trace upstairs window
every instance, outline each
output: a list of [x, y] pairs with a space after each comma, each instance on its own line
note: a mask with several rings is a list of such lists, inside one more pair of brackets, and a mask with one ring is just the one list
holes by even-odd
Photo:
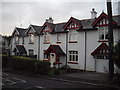
[[22, 39], [22, 44], [24, 44], [24, 36]]
[[50, 36], [48, 32], [44, 32], [44, 43], [50, 43]]
[[34, 43], [34, 35], [33, 34], [29, 34], [29, 41], [30, 45], [32, 43]]
[[78, 51], [69, 51], [69, 61], [74, 62], [78, 61]]
[[77, 31], [75, 30], [69, 30], [69, 41], [77, 41]]
[[102, 40], [108, 40], [108, 27], [106, 26], [103, 27], [102, 25], [100, 28], [99, 26], [99, 39]]
[[57, 42], [61, 42], [61, 35], [59, 34], [57, 34]]
[[15, 43], [18, 44], [19, 42], [19, 37], [17, 36], [15, 36]]
[[34, 55], [34, 50], [33, 49], [29, 49], [29, 55]]

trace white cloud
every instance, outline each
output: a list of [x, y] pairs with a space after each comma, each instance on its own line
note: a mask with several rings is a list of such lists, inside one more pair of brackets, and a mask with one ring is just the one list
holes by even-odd
[[[103, 9], [106, 13], [106, 6], [105, 2], [98, 2], [99, 0], [92, 0], [93, 2], [86, 2], [82, 2], [84, 0], [79, 0], [80, 2], [75, 2], [77, 0], [75, 0], [72, 2], [67, 2], [69, 0], [65, 0], [66, 2], [59, 2], [62, 0], [49, 0], [49, 2], [25, 2], [27, 0], [24, 0], [24, 2], [19, 2], [15, 2], [15, 0], [9, 0], [9, 3], [8, 0], [3, 0], [2, 5], [2, 11], [3, 9], [2, 16], [2, 20], [3, 18], [2, 25], [3, 29], [2, 29], [4, 34], [8, 34], [12, 33], [13, 30], [15, 26], [20, 26], [20, 21], [21, 19], [22, 26], [27, 28], [29, 26], [30, 22], [33, 24], [39, 25], [43, 25], [43, 22], [44, 24], [46, 18], [51, 17], [53, 17], [55, 23], [63, 22], [67, 22], [68, 20], [71, 16], [75, 17], [79, 19], [90, 18], [90, 12], [92, 8], [96, 8], [96, 10], [98, 13], [99, 16]], [[35, 1], [37, 0], [33, 0]], [[38, 0], [40, 1], [42, 0]], [[48, 0], [44, 0], [46, 1]], [[102, 0], [103, 1], [105, 0]]]

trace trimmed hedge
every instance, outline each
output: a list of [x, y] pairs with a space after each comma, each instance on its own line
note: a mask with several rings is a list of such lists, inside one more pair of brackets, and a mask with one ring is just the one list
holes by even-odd
[[18, 69], [25, 70], [37, 73], [44, 75], [45, 75], [49, 72], [50, 68], [50, 63], [46, 61], [42, 61], [35, 59], [27, 57], [22, 57], [18, 56], [20, 57], [16, 56], [18, 57], [12, 57], [10, 61], [11, 62], [11, 66], [15, 69]]
[[2, 68], [6, 68], [7, 66], [8, 60], [8, 56], [6, 55], [0, 55], [0, 59], [2, 59]]

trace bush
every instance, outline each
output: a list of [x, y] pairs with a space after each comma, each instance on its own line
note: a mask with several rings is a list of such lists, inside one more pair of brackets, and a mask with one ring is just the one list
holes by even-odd
[[8, 60], [8, 56], [6, 55], [0, 55], [0, 57], [2, 60], [2, 68], [6, 68], [7, 66]]
[[35, 64], [37, 60], [31, 59], [32, 58], [20, 57], [13, 57], [11, 60], [11, 61], [13, 68], [18, 69], [26, 70], [31, 71], [35, 72], [34, 71]]
[[47, 75], [50, 70], [50, 62], [46, 61], [37, 61], [35, 64], [35, 72], [43, 75]]

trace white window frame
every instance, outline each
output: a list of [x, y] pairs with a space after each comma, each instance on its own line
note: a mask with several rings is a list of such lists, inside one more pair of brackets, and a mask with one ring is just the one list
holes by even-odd
[[[108, 26], [100, 26], [99, 29], [99, 40], [108, 40], [108, 36], [106, 35], [108, 35]], [[107, 38], [105, 37], [107, 36]], [[102, 35], [103, 35], [103, 36], [102, 37]]]
[[78, 62], [78, 51], [74, 51], [73, 50], [69, 51], [69, 62]]
[[45, 43], [49, 43], [50, 41], [50, 36], [48, 32], [44, 32], [44, 41]]
[[74, 30], [69, 30], [69, 41], [77, 41], [77, 31], [73, 29]]
[[[34, 50], [33, 49], [29, 49], [29, 55], [34, 55]], [[32, 53], [31, 54], [31, 52], [32, 52]]]
[[15, 43], [19, 43], [19, 37], [17, 36], [15, 36]]
[[57, 42], [61, 42], [61, 34], [57, 34]]
[[29, 43], [34, 43], [34, 34], [29, 34]]

